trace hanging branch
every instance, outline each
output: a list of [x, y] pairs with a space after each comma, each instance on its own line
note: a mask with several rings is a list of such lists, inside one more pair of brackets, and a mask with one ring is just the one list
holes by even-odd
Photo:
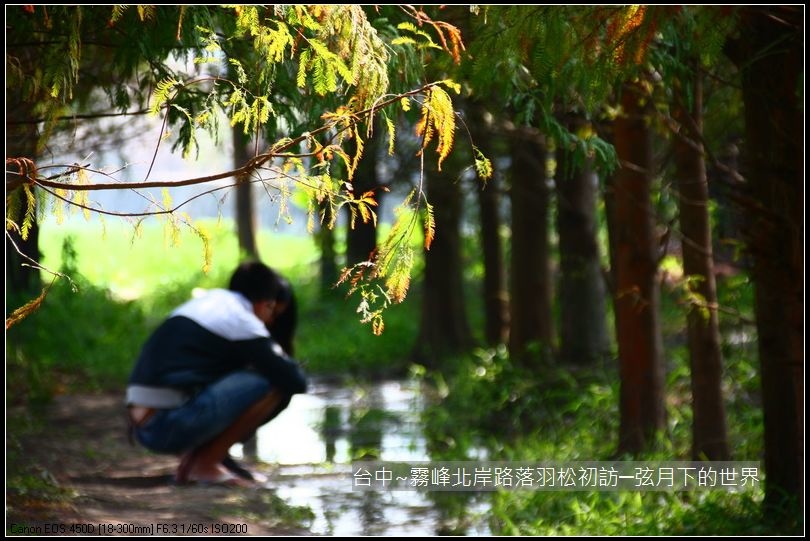
[[[57, 182], [51, 179], [72, 174], [85, 167], [74, 165], [64, 172], [54, 177], [42, 178], [33, 177], [26, 172], [7, 171], [7, 175], [16, 176], [15, 180], [7, 181], [6, 188], [9, 193], [24, 183], [59, 189], [82, 191], [117, 190], [140, 188], [170, 188], [202, 184], [231, 177], [246, 175], [274, 158], [309, 157], [316, 156], [319, 152], [303, 153], [292, 153], [287, 151], [305, 141], [334, 128], [337, 122], [331, 122], [303, 134], [280, 145], [276, 144], [264, 152], [250, 159], [247, 164], [240, 168], [211, 175], [175, 181], [160, 181], [82, 184], [66, 182]], [[354, 114], [355, 118], [350, 121], [352, 126], [356, 125], [376, 111], [406, 98], [422, 94], [442, 83], [433, 82], [416, 89], [397, 95]], [[51, 165], [42, 168], [66, 167], [61, 165]], [[340, 131], [348, 129], [344, 127]]]

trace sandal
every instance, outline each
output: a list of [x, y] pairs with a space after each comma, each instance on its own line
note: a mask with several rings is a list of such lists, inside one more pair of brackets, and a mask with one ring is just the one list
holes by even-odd
[[221, 464], [233, 474], [244, 480], [260, 483], [266, 483], [268, 480], [267, 476], [260, 473], [252, 472], [247, 469], [230, 456], [226, 456], [223, 460]]

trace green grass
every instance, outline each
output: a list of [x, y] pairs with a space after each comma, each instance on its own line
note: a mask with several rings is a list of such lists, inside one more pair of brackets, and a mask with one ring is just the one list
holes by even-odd
[[674, 493], [652, 492], [526, 492], [497, 493], [493, 499], [492, 521], [501, 535], [565, 536], [621, 535], [771, 535], [791, 531], [770, 523], [761, 515], [761, 491], [737, 494], [715, 491]]
[[418, 330], [419, 320], [420, 296], [418, 292], [412, 292], [404, 303], [390, 307], [385, 314], [385, 330], [381, 336], [374, 336], [369, 326], [360, 323], [356, 311], [359, 300], [355, 298], [346, 299], [341, 294], [319, 295], [317, 284], [305, 283], [300, 287], [302, 311], [296, 341], [296, 355], [300, 358], [308, 372], [329, 376], [373, 379], [406, 375], [410, 361], [410, 355]]
[[[41, 225], [40, 241], [44, 267], [59, 269], [63, 262], [61, 249], [65, 238], [73, 238], [79, 272], [91, 283], [99, 287], [109, 289], [117, 298], [134, 299], [160, 294], [161, 290], [179, 283], [195, 281], [201, 287], [222, 287], [222, 283], [240, 259], [234, 224], [229, 221], [199, 221], [200, 226], [210, 237], [211, 268], [207, 275], [203, 273], [205, 254], [203, 241], [188, 228], [183, 229], [175, 240], [159, 222], [147, 221], [138, 229], [126, 222], [112, 221], [102, 225], [96, 221], [73, 220], [60, 225], [50, 220]], [[308, 237], [300, 237], [263, 231], [258, 234], [258, 246], [264, 262], [285, 274], [304, 275], [315, 272], [318, 254], [314, 242]]]

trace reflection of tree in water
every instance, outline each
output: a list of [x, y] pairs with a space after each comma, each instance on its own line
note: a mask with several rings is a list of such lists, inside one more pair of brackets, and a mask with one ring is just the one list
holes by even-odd
[[[351, 461], [369, 461], [385, 459], [382, 455], [382, 446], [383, 436], [389, 422], [398, 419], [396, 415], [384, 409], [384, 403], [380, 388], [376, 385], [359, 389], [355, 395], [349, 414], [349, 432], [348, 436]], [[388, 495], [376, 491], [360, 492], [361, 501], [359, 509], [362, 535], [383, 535], [388, 527], [384, 511], [384, 501]]]
[[359, 491], [341, 495], [321, 493], [326, 524], [325, 535], [335, 535], [336, 524], [345, 513], [357, 512], [359, 516], [359, 532], [353, 529], [356, 534], [364, 536], [384, 534], [389, 526], [385, 518], [384, 509], [384, 500], [379, 492], [369, 491]]
[[352, 461], [367, 460], [378, 460], [381, 456], [382, 439], [383, 433], [382, 427], [384, 419], [379, 410], [373, 409], [352, 409], [350, 416], [350, 423], [352, 427], [349, 437], [350, 449]]
[[[345, 415], [341, 406], [332, 404], [325, 407], [321, 432], [325, 445], [327, 462], [334, 463], [336, 455], [336, 442], [342, 438], [347, 438], [349, 445], [349, 453], [351, 461], [369, 461], [381, 459], [382, 441], [387, 422], [397, 418], [395, 414], [385, 411], [380, 389], [375, 384], [367, 387], [357, 388], [348, 409], [348, 423], [344, 426]], [[336, 520], [343, 514], [355, 509], [359, 515], [360, 535], [383, 535], [388, 527], [384, 511], [384, 496], [377, 492], [358, 491], [350, 494], [348, 500], [336, 501], [326, 504], [331, 498], [324, 494], [325, 512], [324, 517], [327, 523], [327, 535], [333, 535]]]
[[387, 522], [384, 515], [384, 503], [385, 495], [374, 491], [365, 491], [360, 492], [362, 500], [360, 505], [361, 535], [379, 535], [384, 534], [388, 526]]
[[[483, 501], [490, 501], [493, 493], [489, 492], [457, 491], [429, 491], [425, 493], [439, 516], [435, 526], [435, 534], [441, 536], [454, 536], [475, 535], [475, 530], [481, 526], [481, 516], [473, 510]], [[475, 438], [473, 432], [465, 432], [460, 424], [453, 431], [431, 429], [430, 423], [424, 431], [427, 452], [431, 460], [437, 464], [453, 461], [470, 461], [480, 454], [474, 447]], [[446, 410], [434, 408], [429, 411], [429, 415], [447, 415]], [[442, 427], [453, 426], [451, 420], [445, 419]]]
[[435, 531], [436, 535], [445, 536], [462, 536], [467, 535], [470, 528], [476, 518], [470, 511], [471, 507], [482, 497], [489, 497], [491, 493], [461, 492], [439, 492], [433, 491], [426, 494], [435, 507], [439, 516]]
[[383, 432], [386, 419], [390, 417], [383, 409], [383, 402], [379, 387], [374, 386], [360, 389], [352, 403], [349, 418], [350, 429], [349, 433], [350, 455], [352, 461], [367, 460], [379, 460], [381, 455]]
[[339, 406], [329, 405], [324, 408], [324, 420], [322, 428], [322, 435], [326, 448], [326, 461], [330, 463], [334, 463], [336, 451], [336, 441], [342, 432], [341, 410]]

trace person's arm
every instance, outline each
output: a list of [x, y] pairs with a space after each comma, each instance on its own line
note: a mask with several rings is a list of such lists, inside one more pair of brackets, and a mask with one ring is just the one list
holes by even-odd
[[274, 385], [289, 394], [305, 393], [307, 389], [307, 379], [297, 362], [285, 354], [282, 348], [272, 338], [258, 338], [240, 342], [237, 347], [240, 351], [236, 354], [241, 358], [248, 360], [248, 364], [265, 377]]

